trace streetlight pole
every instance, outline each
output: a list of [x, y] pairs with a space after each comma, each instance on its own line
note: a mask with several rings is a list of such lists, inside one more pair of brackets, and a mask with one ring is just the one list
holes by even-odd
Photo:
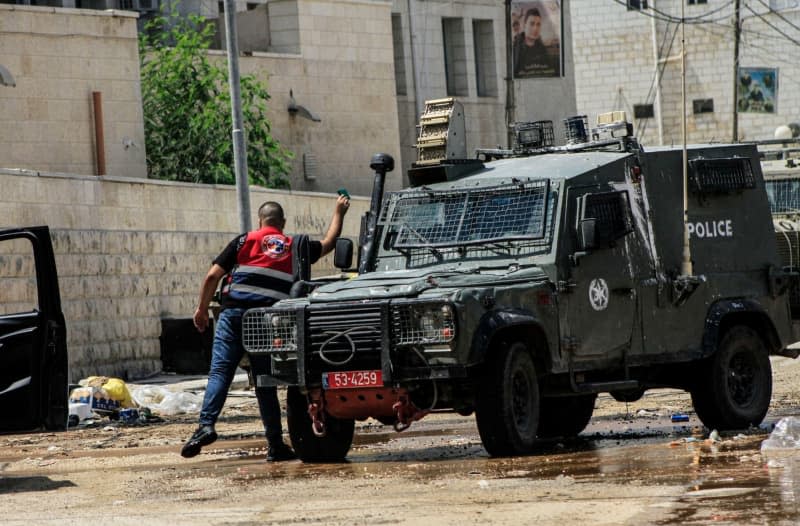
[[246, 232], [251, 230], [251, 218], [246, 147], [245, 143], [243, 117], [241, 105], [240, 78], [238, 56], [238, 42], [236, 22], [235, 0], [225, 0], [224, 4], [225, 16], [226, 39], [232, 119], [232, 136], [237, 199], [238, 204], [240, 232]]
[[738, 142], [738, 78], [739, 52], [741, 32], [740, 9], [740, 0], [735, 0], [734, 5], [734, 49], [733, 72], [733, 104], [732, 127], [732, 143]]
[[690, 240], [688, 228], [688, 169], [687, 136], [686, 97], [686, 62], [685, 27], [684, 2], [681, 0], [681, 65], [682, 87], [682, 102], [681, 106], [682, 122], [682, 169], [683, 191], [683, 230], [684, 228], [681, 270], [681, 276], [691, 276], [693, 272], [691, 259]]

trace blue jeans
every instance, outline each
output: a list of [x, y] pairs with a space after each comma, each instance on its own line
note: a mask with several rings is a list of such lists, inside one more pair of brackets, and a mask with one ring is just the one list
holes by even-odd
[[[224, 404], [237, 367], [245, 352], [242, 343], [242, 316], [246, 309], [240, 308], [229, 308], [222, 311], [216, 323], [209, 374], [199, 421], [200, 425], [215, 425]], [[255, 389], [261, 417], [267, 439], [270, 444], [282, 443], [281, 413], [275, 387], [260, 387]]]

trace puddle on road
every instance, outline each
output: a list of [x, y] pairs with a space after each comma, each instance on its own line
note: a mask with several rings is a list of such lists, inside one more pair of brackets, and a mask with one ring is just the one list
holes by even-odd
[[[758, 449], [766, 434], [722, 438], [722, 442], [714, 443], [686, 435], [677, 439], [657, 433], [632, 440], [615, 437], [599, 437], [545, 445], [540, 453], [529, 457], [489, 458], [483, 449], [477, 436], [463, 429], [448, 433], [439, 429], [399, 434], [374, 433], [357, 435], [347, 462], [332, 464], [304, 464], [299, 462], [263, 464], [263, 455], [249, 455], [213, 461], [213, 469], [217, 476], [220, 470], [230, 470], [233, 479], [246, 484], [285, 478], [297, 479], [354, 478], [397, 478], [425, 482], [453, 478], [483, 480], [518, 478], [552, 482], [635, 484], [643, 486], [684, 486], [687, 492], [674, 503], [669, 518], [657, 523], [661, 525], [721, 524], [797, 524], [800, 520], [800, 455], [788, 457], [768, 465]], [[195, 466], [200, 471], [207, 470], [211, 465]]]

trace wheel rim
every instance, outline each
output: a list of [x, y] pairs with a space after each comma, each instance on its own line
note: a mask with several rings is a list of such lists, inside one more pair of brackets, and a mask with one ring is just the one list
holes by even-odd
[[756, 369], [755, 364], [750, 357], [742, 353], [738, 353], [730, 360], [728, 375], [728, 390], [733, 401], [739, 406], [744, 406], [751, 403], [755, 396], [756, 390]]
[[512, 401], [513, 419], [518, 430], [528, 429], [530, 425], [531, 415], [531, 402], [530, 398], [531, 388], [529, 380], [525, 374], [521, 371], [517, 371], [513, 376], [512, 387]]

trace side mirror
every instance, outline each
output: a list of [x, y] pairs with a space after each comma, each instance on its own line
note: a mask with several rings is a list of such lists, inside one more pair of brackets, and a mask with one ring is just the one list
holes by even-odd
[[344, 270], [351, 268], [353, 259], [353, 244], [351, 240], [346, 238], [338, 238], [335, 246], [334, 257], [334, 267]]
[[594, 218], [581, 219], [578, 225], [577, 233], [579, 249], [582, 251], [587, 251], [594, 248], [596, 245], [596, 224], [597, 220]]

